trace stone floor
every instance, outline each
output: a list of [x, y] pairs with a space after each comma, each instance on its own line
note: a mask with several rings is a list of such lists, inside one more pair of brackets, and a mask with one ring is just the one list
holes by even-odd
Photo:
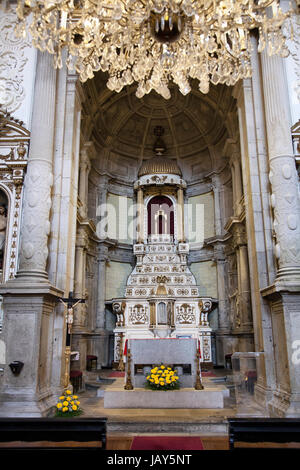
[[[225, 407], [220, 409], [108, 409], [103, 407], [103, 392], [105, 388], [125, 379], [108, 377], [112, 371], [106, 368], [96, 372], [89, 372], [85, 378], [85, 390], [78, 392], [85, 417], [107, 417], [108, 449], [129, 450], [133, 435], [148, 434], [188, 435], [201, 436], [205, 449], [228, 449], [228, 431], [227, 418], [237, 416], [234, 396], [225, 399]], [[214, 373], [220, 380], [231, 372], [225, 369], [216, 369]], [[263, 416], [261, 409], [253, 408], [253, 416]]]

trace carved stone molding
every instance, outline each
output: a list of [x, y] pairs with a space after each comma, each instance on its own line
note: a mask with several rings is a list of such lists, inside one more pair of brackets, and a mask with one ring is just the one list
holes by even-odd
[[30, 134], [28, 130], [22, 126], [22, 122], [16, 119], [8, 112], [0, 107], [0, 188], [6, 195], [8, 199], [8, 213], [7, 218], [8, 222], [7, 226], [3, 265], [3, 271], [2, 282], [13, 278], [16, 272], [18, 261], [20, 230], [20, 224], [23, 194], [23, 182], [27, 164], [27, 156]]
[[244, 222], [241, 218], [233, 217], [231, 217], [225, 226], [225, 230], [226, 230], [231, 234], [232, 238], [231, 242], [232, 242], [233, 246], [235, 249], [240, 246], [247, 245], [247, 235], [246, 228]]
[[25, 53], [25, 49], [30, 46], [29, 42], [15, 36], [14, 30], [16, 23], [16, 14], [10, 11], [3, 14], [1, 11], [0, 22], [0, 103], [10, 112], [15, 112], [21, 105], [25, 97], [25, 88], [23, 85], [24, 75], [24, 70], [28, 60]]

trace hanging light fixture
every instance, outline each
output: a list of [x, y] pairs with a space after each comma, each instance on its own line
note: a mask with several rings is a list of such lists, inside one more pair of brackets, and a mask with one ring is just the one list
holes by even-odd
[[140, 98], [153, 89], [167, 100], [170, 96], [168, 85], [170, 81], [174, 81], [185, 96], [190, 90], [189, 78], [198, 79], [201, 93], [209, 92], [209, 83], [233, 85], [240, 79], [251, 76], [251, 46], [250, 35], [252, 30], [257, 30], [259, 39], [259, 52], [266, 47], [270, 55], [277, 54], [286, 57], [289, 52], [286, 45], [282, 27], [286, 19], [291, 16], [292, 10], [283, 13], [278, 0], [45, 0], [18, 0], [17, 13], [19, 18], [15, 33], [24, 37], [29, 31], [34, 46], [54, 55], [54, 67], [62, 68], [63, 61], [63, 50], [66, 49], [66, 63], [69, 70], [77, 72], [82, 83], [93, 76], [96, 71], [108, 72], [109, 78], [107, 84], [109, 89], [119, 92], [127, 85], [138, 82], [136, 96]]

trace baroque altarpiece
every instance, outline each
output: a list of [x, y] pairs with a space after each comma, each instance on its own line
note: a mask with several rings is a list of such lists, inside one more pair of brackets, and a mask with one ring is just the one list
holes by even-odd
[[185, 235], [184, 192], [186, 185], [179, 168], [173, 161], [158, 155], [142, 164], [135, 185], [138, 205], [137, 242], [133, 247], [136, 260], [136, 266], [128, 278], [124, 299], [113, 299], [113, 310], [117, 317], [115, 333], [115, 348], [114, 359], [117, 364], [123, 356], [124, 346], [128, 339], [176, 338], [193, 338], [199, 340], [202, 362], [212, 366], [211, 338], [208, 316], [216, 299], [200, 297], [195, 278], [188, 266], [187, 261], [189, 246]]

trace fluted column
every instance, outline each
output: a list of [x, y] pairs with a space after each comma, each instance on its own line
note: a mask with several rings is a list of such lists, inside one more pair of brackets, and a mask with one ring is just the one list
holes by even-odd
[[48, 248], [47, 244], [50, 231], [50, 223], [49, 219], [51, 203], [51, 189], [53, 182], [52, 166], [54, 134], [55, 114], [56, 72], [53, 67], [52, 58], [49, 54], [38, 52], [37, 64], [31, 138], [27, 173], [25, 181], [23, 213], [21, 231], [21, 243], [19, 269], [17, 276], [37, 281], [48, 281], [48, 276], [46, 270], [46, 264], [48, 256]]
[[284, 65], [281, 58], [275, 56], [269, 57], [264, 50], [261, 56], [266, 121], [270, 170], [269, 175], [272, 193], [271, 198], [274, 214], [274, 228], [276, 236], [276, 255], [278, 262], [276, 281], [283, 285], [300, 283], [300, 251], [299, 247], [300, 233], [300, 201], [298, 183], [298, 178], [293, 151], [290, 129], [290, 118], [288, 105], [289, 101], [286, 86]]

